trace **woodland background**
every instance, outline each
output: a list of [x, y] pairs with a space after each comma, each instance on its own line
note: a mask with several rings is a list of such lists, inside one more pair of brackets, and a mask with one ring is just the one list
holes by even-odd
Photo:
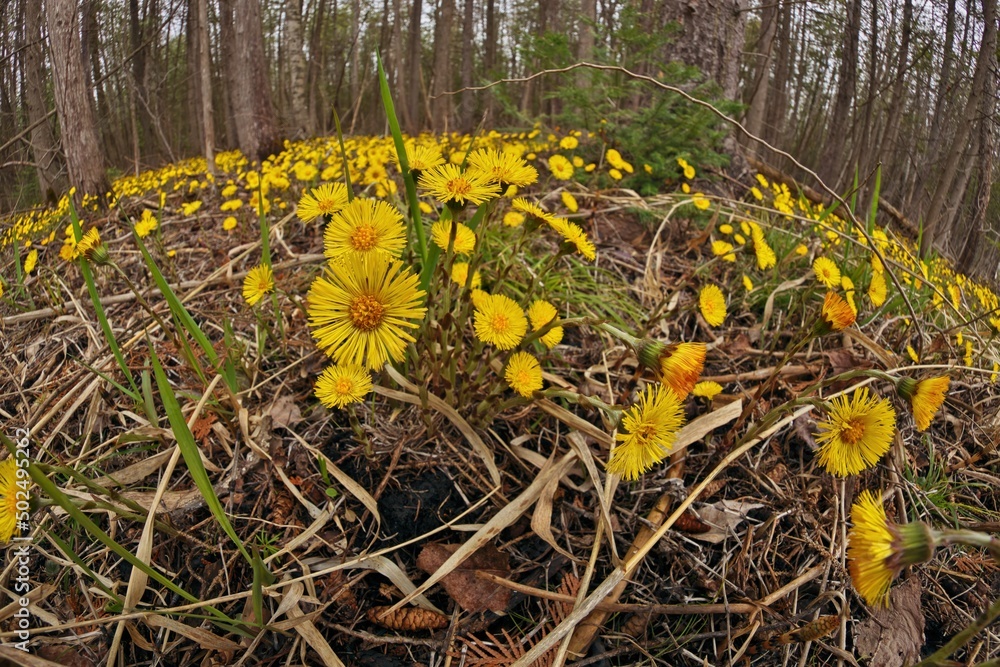
[[405, 131], [463, 132], [542, 125], [596, 131], [640, 163], [672, 160], [671, 146], [704, 144], [703, 164], [721, 164], [737, 149], [814, 186], [807, 173], [670, 94], [620, 72], [578, 69], [451, 95], [444, 93], [584, 61], [620, 66], [687, 90], [741, 119], [748, 131], [795, 157], [841, 193], [858, 183], [858, 206], [861, 211], [876, 191], [920, 236], [922, 252], [949, 254], [958, 270], [995, 281], [1000, 260], [1000, 199], [997, 195], [997, 0], [701, 0], [228, 0], [5, 0], [0, 6], [0, 211], [18, 211], [53, 198], [73, 183], [83, 192], [106, 192], [109, 177], [234, 147], [255, 158], [265, 158], [285, 140], [332, 133], [335, 109], [347, 134], [386, 132], [376, 78], [375, 54], [381, 52]]

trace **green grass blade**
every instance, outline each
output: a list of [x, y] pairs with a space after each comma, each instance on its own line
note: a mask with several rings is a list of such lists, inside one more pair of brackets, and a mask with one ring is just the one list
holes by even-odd
[[867, 221], [866, 230], [869, 238], [874, 231], [880, 194], [881, 182], [881, 164], [879, 164], [876, 169], [874, 189]]
[[230, 522], [221, 502], [215, 492], [201, 458], [197, 444], [188, 426], [174, 392], [153, 348], [149, 346], [153, 371], [160, 393], [161, 401], [167, 414], [170, 425], [192, 478], [217, 522], [234, 543], [246, 560], [252, 565], [252, 559]]
[[[98, 293], [91, 268], [87, 259], [81, 256], [80, 261], [80, 267], [97, 317], [106, 341], [119, 367], [131, 386], [131, 391], [115, 383], [117, 387], [137, 403], [141, 402], [140, 392], [128, 367], [109, 322]], [[74, 232], [75, 241], [79, 242], [83, 237], [82, 228], [75, 207], [71, 200], [70, 207], [70, 217]]]
[[[133, 236], [150, 271], [157, 286], [166, 300], [173, 315], [183, 328], [199, 345], [209, 360], [213, 370], [217, 370], [219, 364], [218, 357], [214, 348], [209, 340], [176, 295], [151, 256], [142, 240], [133, 232]], [[236, 387], [230, 387], [234, 392]]]
[[350, 172], [349, 163], [344, 142], [339, 115], [334, 107], [333, 114], [338, 142], [342, 156], [345, 183], [347, 190], [348, 202], [353, 201], [354, 196]]
[[[161, 573], [139, 559], [130, 551], [119, 544], [98, 526], [33, 463], [28, 466], [29, 475], [42, 492], [58, 505], [85, 530], [116, 554], [131, 565], [138, 568], [163, 586], [192, 603], [200, 602], [199, 598], [184, 590]], [[246, 636], [246, 632], [239, 629], [235, 621], [213, 607], [206, 606], [207, 610], [212, 614], [218, 624], [229, 631], [236, 632]], [[17, 446], [0, 432], [0, 442], [13, 454]]]
[[411, 214], [410, 221], [416, 234], [418, 254], [422, 264], [421, 279], [421, 287], [426, 291], [434, 267], [429, 261], [427, 244], [414, 179], [410, 171], [405, 146], [385, 72], [381, 59], [380, 53], [376, 53], [381, 97], [399, 160], [399, 164], [405, 184], [407, 199]]
[[252, 593], [252, 603], [258, 627], [264, 627], [263, 617], [263, 587], [274, 582], [274, 575], [269, 572], [260, 556], [258, 548], [254, 546], [252, 547], [253, 555], [252, 562], [253, 570]]

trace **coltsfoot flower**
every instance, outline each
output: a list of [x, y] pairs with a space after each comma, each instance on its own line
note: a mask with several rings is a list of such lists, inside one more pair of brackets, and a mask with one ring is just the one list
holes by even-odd
[[634, 480], [660, 462], [669, 454], [675, 440], [677, 431], [683, 424], [684, 419], [681, 401], [670, 388], [662, 384], [650, 384], [638, 398], [637, 402], [624, 413], [622, 420], [622, 431], [615, 436], [619, 443], [613, 451], [606, 468], [609, 473], [617, 474], [628, 480]]
[[815, 437], [820, 446], [818, 452], [818, 460], [829, 473], [841, 477], [856, 474], [875, 465], [889, 449], [895, 432], [895, 412], [889, 401], [870, 394], [867, 386], [854, 391], [853, 397], [839, 396], [832, 400], [828, 419], [818, 424], [819, 431]]
[[259, 302], [263, 297], [274, 289], [273, 273], [269, 266], [263, 264], [257, 266], [250, 270], [244, 280], [242, 293], [247, 304], [252, 306]]
[[315, 394], [323, 405], [330, 408], [341, 408], [349, 404], [363, 401], [365, 396], [372, 390], [372, 383], [369, 371], [356, 364], [329, 365], [315, 382]]
[[333, 214], [338, 212], [348, 204], [348, 192], [345, 184], [337, 182], [338, 183], [325, 183], [313, 189], [308, 193], [303, 194], [298, 204], [297, 215], [304, 222], [309, 222], [321, 217], [325, 220], [329, 220]]
[[639, 345], [637, 352], [640, 363], [654, 371], [662, 382], [671, 388], [678, 399], [683, 400], [690, 394], [702, 372], [707, 351], [706, 344], [698, 342], [666, 344], [646, 338]]
[[527, 352], [520, 351], [513, 354], [508, 361], [505, 373], [505, 379], [512, 389], [525, 398], [531, 398], [534, 392], [543, 388], [542, 368], [537, 359]]
[[701, 313], [706, 321], [710, 326], [717, 327], [724, 323], [726, 316], [726, 305], [725, 298], [719, 287], [713, 284], [709, 284], [702, 289], [699, 295], [699, 304]]
[[453, 225], [457, 225], [453, 247], [454, 252], [458, 254], [471, 254], [475, 248], [476, 236], [474, 231], [462, 223], [448, 220], [440, 220], [432, 224], [431, 235], [436, 245], [443, 250], [447, 250]]
[[926, 379], [918, 382], [908, 377], [902, 377], [896, 382], [897, 393], [910, 402], [912, 407], [917, 430], [922, 432], [928, 429], [932, 420], [944, 402], [950, 383], [950, 377], [946, 375]]
[[813, 269], [817, 280], [829, 289], [833, 289], [837, 287], [841, 284], [841, 273], [835, 262], [826, 257], [817, 257], [813, 264]]
[[[529, 307], [527, 311], [527, 315], [533, 331], [537, 331], [557, 318], [558, 312], [554, 305], [547, 301], [543, 300], [536, 300]], [[560, 326], [554, 326], [545, 334], [540, 339], [543, 344], [550, 350], [560, 343], [564, 335], [564, 329]]]
[[512, 299], [504, 295], [489, 295], [481, 298], [479, 304], [475, 303], [474, 327], [477, 338], [502, 350], [508, 350], [517, 346], [523, 338], [527, 330], [527, 319], [519, 305]]

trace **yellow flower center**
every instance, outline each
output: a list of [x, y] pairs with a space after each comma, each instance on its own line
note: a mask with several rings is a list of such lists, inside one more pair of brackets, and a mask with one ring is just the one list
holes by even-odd
[[491, 326], [497, 333], [504, 333], [509, 330], [510, 326], [509, 318], [504, 314], [500, 313], [493, 316], [490, 321]]
[[854, 418], [847, 422], [846, 426], [841, 430], [841, 439], [848, 444], [853, 446], [862, 440], [865, 432], [865, 425], [864, 421], [858, 418]]
[[469, 194], [473, 188], [467, 179], [463, 178], [454, 178], [449, 180], [446, 187], [448, 191], [454, 196], [463, 196]]
[[258, 283], [257, 288], [260, 293], [264, 293], [268, 292], [270, 288], [270, 284], [265, 278], [261, 278]]
[[348, 314], [351, 321], [357, 329], [364, 331], [370, 331], [376, 329], [382, 322], [384, 318], [386, 310], [385, 306], [376, 297], [368, 295], [361, 295], [354, 299], [350, 305]]
[[337, 208], [337, 202], [332, 199], [323, 199], [317, 201], [317, 207], [319, 211], [323, 214], [331, 214], [335, 212]]
[[357, 228], [350, 237], [350, 243], [355, 250], [360, 252], [372, 250], [376, 245], [378, 239], [374, 226], [366, 225]]
[[334, 389], [335, 392], [340, 395], [348, 395], [353, 392], [354, 386], [350, 378], [342, 377], [337, 379]]

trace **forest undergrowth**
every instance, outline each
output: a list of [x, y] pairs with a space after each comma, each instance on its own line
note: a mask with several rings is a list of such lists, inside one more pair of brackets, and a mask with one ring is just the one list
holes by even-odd
[[956, 273], [945, 258], [917, 259], [917, 241], [877, 225], [878, 196], [865, 211], [848, 195], [839, 207], [808, 201], [792, 184], [763, 177], [737, 187], [681, 149], [668, 163], [614, 143], [605, 130], [536, 129], [463, 135], [325, 137], [293, 143], [260, 165], [232, 152], [118, 178], [106, 198], [64, 196], [56, 206], [13, 215], [3, 221], [0, 309], [4, 357], [0, 407], [9, 456], [0, 466], [0, 539], [29, 548], [24, 562], [9, 556], [0, 576], [13, 595], [0, 620], [0, 656], [17, 656], [19, 595], [28, 595], [31, 652], [56, 664], [551, 665], [581, 655], [576, 664], [954, 664], [977, 664], [1000, 657], [1000, 641], [989, 625], [1000, 613], [997, 470], [1000, 301], [991, 287]]

